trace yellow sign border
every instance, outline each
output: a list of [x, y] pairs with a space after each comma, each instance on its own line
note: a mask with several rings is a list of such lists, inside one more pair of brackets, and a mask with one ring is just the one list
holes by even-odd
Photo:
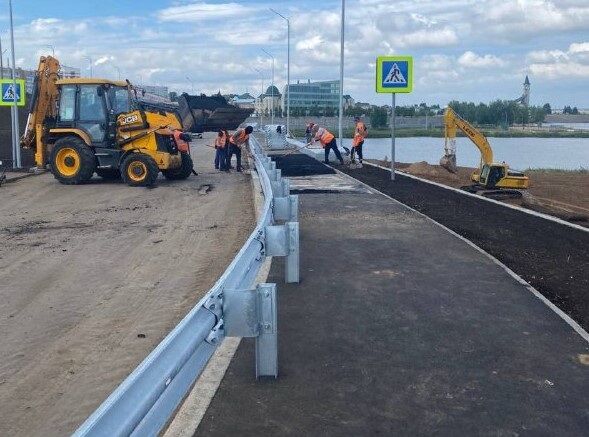
[[[16, 83], [20, 85], [21, 93], [17, 102], [17, 106], [25, 106], [26, 94], [26, 84], [24, 79], [16, 79]], [[3, 101], [3, 95], [1, 95], [2, 84], [6, 83], [10, 84], [14, 83], [12, 79], [0, 79], [0, 106], [13, 106], [15, 102], [11, 101]]]
[[[390, 55], [392, 56], [378, 56], [376, 60], [376, 93], [411, 93], [413, 90], [413, 56]], [[406, 87], [387, 88], [382, 86], [383, 74], [382, 68], [384, 62], [392, 62], [404, 61], [408, 62], [408, 78]]]

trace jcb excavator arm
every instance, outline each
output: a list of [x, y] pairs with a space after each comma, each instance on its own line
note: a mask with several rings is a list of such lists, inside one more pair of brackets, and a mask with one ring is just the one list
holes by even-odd
[[468, 122], [460, 117], [455, 111], [448, 107], [445, 111], [444, 115], [445, 133], [445, 155], [439, 163], [453, 173], [456, 173], [456, 131], [459, 129], [466, 134], [479, 150], [481, 154], [481, 165], [493, 163], [493, 152], [491, 147], [485, 136]]
[[26, 126], [25, 131], [20, 141], [21, 147], [28, 148], [35, 147], [35, 159], [37, 167], [43, 167], [45, 164], [45, 156], [46, 152], [43, 140], [44, 123], [46, 119], [57, 117], [57, 107], [59, 92], [55, 82], [59, 79], [60, 64], [58, 60], [50, 56], [45, 57], [41, 57], [35, 79], [33, 93], [31, 100], [29, 113]]

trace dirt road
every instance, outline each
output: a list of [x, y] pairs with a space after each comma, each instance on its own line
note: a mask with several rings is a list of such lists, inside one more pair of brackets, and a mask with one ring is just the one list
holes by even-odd
[[[156, 189], [132, 188], [120, 183], [106, 183], [97, 178], [95, 183], [73, 187], [61, 185], [49, 174], [28, 178], [0, 188], [0, 370], [0, 436], [66, 435], [72, 432], [179, 321], [221, 274], [253, 229], [254, 217], [249, 176], [242, 174], [221, 174], [212, 169], [213, 150], [201, 145], [210, 141], [193, 142], [193, 154], [199, 176], [176, 182], [160, 181]], [[203, 185], [210, 185], [210, 190], [204, 195]]]

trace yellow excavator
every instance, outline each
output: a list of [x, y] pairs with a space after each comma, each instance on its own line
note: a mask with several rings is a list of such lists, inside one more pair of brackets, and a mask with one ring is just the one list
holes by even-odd
[[182, 126], [175, 113], [163, 111], [146, 111], [137, 106], [136, 92], [128, 81], [116, 81], [92, 78], [60, 78], [60, 65], [58, 60], [51, 56], [41, 57], [36, 75], [26, 128], [20, 142], [22, 147], [34, 149], [36, 166], [43, 169], [48, 163], [55, 178], [63, 184], [78, 184], [86, 182], [96, 173], [104, 179], [121, 178], [131, 186], [150, 186], [156, 183], [160, 170], [167, 179], [187, 179], [194, 170], [188, 144], [190, 136], [182, 132]]
[[522, 172], [511, 170], [505, 162], [494, 162], [493, 151], [487, 139], [482, 133], [461, 117], [453, 109], [447, 107], [444, 114], [445, 132], [445, 154], [440, 161], [440, 165], [453, 174], [457, 172], [456, 159], [456, 134], [458, 128], [474, 143], [481, 153], [481, 158], [479, 169], [472, 173], [471, 178], [474, 185], [463, 188], [469, 191], [491, 196], [496, 193], [510, 190], [515, 197], [522, 197], [518, 190], [529, 188], [529, 178]]

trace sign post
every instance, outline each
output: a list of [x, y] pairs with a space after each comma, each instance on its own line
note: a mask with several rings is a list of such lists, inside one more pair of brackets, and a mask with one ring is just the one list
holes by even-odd
[[376, 64], [376, 93], [392, 93], [391, 123], [391, 180], [395, 181], [395, 144], [396, 104], [396, 93], [408, 93], [412, 92], [413, 84], [413, 58], [410, 56], [378, 56]]

